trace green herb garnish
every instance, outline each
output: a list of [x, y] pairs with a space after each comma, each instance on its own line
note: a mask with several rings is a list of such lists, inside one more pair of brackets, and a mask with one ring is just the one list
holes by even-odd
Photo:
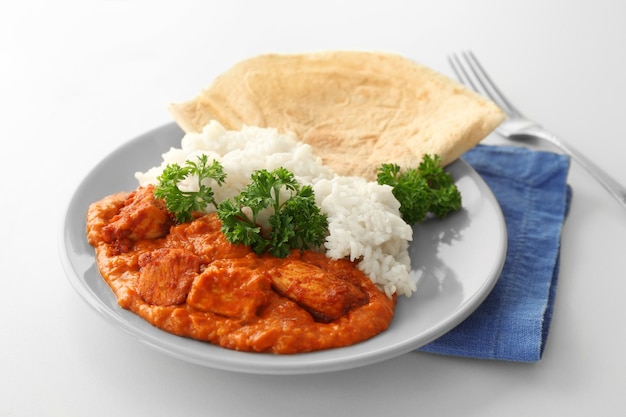
[[[217, 209], [217, 203], [215, 202], [213, 188], [204, 184], [204, 179], [211, 178], [220, 186], [225, 180], [226, 176], [223, 170], [223, 166], [215, 160], [209, 165], [207, 155], [202, 155], [198, 156], [198, 162], [186, 161], [184, 167], [177, 164], [171, 164], [166, 167], [158, 178], [159, 182], [155, 189], [154, 196], [164, 200], [167, 208], [175, 217], [178, 223], [182, 223], [192, 220], [192, 212], [200, 212], [206, 208], [209, 204], [213, 204]], [[181, 182], [190, 176], [197, 176], [198, 191], [182, 191], [179, 186]]]
[[430, 213], [438, 217], [444, 217], [448, 214], [461, 208], [462, 202], [461, 195], [457, 188], [451, 175], [443, 170], [440, 157], [436, 156], [425, 155], [419, 166], [402, 171], [397, 164], [384, 164], [378, 169], [377, 183], [394, 187], [392, 193], [400, 203], [400, 212], [406, 223], [411, 224], [419, 223]]
[[[316, 204], [312, 186], [301, 186], [290, 171], [281, 167], [270, 172], [264, 169], [255, 171], [251, 176], [251, 181], [237, 197], [220, 202], [217, 213], [222, 223], [222, 231], [229, 242], [243, 244], [251, 247], [256, 254], [268, 252], [277, 257], [286, 257], [291, 249], [308, 249], [322, 244], [328, 232], [328, 220]], [[259, 216], [262, 212], [269, 215], [268, 221], [271, 230], [263, 230], [258, 224]]]

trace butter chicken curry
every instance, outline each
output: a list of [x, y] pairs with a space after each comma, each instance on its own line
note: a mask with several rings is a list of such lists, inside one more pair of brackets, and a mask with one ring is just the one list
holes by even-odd
[[393, 317], [395, 297], [389, 298], [349, 260], [332, 260], [318, 252], [294, 250], [285, 258], [277, 258], [270, 255], [256, 255], [248, 246], [230, 244], [221, 232], [221, 223], [215, 214], [197, 215], [193, 221], [176, 225], [161, 200], [154, 198], [153, 186], [139, 188], [131, 193], [118, 193], [91, 204], [87, 217], [88, 242], [95, 247], [98, 269], [117, 297], [120, 306], [134, 312], [155, 326], [174, 334], [205, 341], [233, 350], [287, 354], [347, 346], [367, 339], [385, 330]]

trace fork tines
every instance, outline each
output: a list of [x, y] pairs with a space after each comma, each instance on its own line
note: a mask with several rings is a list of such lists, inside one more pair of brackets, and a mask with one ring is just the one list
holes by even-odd
[[467, 51], [459, 54], [451, 54], [448, 58], [449, 63], [459, 81], [481, 94], [491, 99], [499, 105], [508, 114], [521, 114], [517, 110], [507, 99], [504, 95], [498, 88], [486, 71], [471, 51]]

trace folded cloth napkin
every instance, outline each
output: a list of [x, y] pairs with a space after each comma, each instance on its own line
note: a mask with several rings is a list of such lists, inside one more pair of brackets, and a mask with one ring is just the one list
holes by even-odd
[[492, 292], [473, 314], [454, 329], [419, 350], [427, 352], [476, 358], [529, 362], [541, 360], [550, 326], [559, 270], [559, 259], [561, 232], [569, 207], [571, 191], [566, 182], [569, 166], [569, 158], [563, 155], [547, 152], [533, 151], [520, 147], [479, 145], [461, 157], [472, 166], [490, 186], [502, 209], [507, 227], [508, 237], [508, 249], [502, 273]]

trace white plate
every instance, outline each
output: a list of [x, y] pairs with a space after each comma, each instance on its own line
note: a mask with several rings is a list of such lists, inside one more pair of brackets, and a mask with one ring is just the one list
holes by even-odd
[[125, 144], [100, 162], [81, 183], [69, 203], [61, 228], [60, 244], [63, 263], [72, 286], [97, 312], [114, 325], [134, 335], [141, 341], [162, 352], [189, 362], [218, 369], [259, 374], [306, 374], [348, 369], [374, 363], [412, 351], [434, 340], [453, 328], [474, 311], [490, 292], [499, 277], [506, 254], [506, 229], [501, 210], [492, 192], [477, 173], [465, 161], [459, 160], [449, 166], [448, 170], [454, 177], [463, 197], [464, 209], [441, 221], [428, 221], [416, 227], [410, 253], [414, 271], [419, 277], [417, 293], [410, 298], [400, 297], [394, 319], [386, 331], [367, 341], [348, 347], [295, 355], [280, 355], [236, 352], [193, 340], [172, 335], [154, 327], [133, 313], [119, 307], [113, 294], [101, 277], [96, 267], [93, 248], [87, 243], [85, 233], [85, 215], [89, 204], [115, 192], [133, 190], [137, 186], [134, 173], [161, 163], [161, 154], [173, 146], [179, 148], [182, 132], [175, 124], [168, 124], [147, 133]]

